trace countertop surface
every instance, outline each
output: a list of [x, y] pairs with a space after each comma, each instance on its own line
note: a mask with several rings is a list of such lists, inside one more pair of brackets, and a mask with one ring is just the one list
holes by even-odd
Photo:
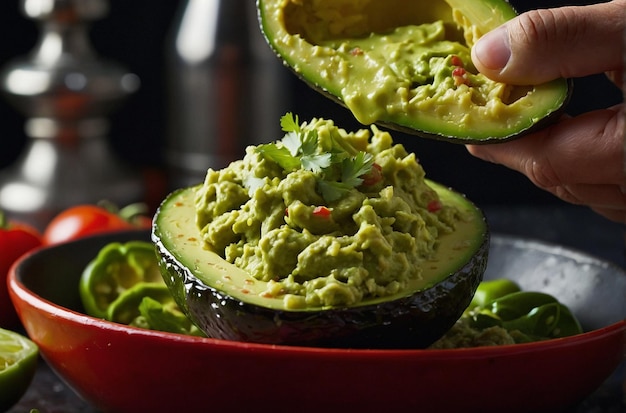
[[[492, 233], [518, 236], [522, 238], [536, 239], [572, 248], [612, 262], [622, 267], [626, 267], [625, 245], [625, 227], [611, 222], [582, 207], [564, 205], [562, 206], [541, 206], [507, 207], [493, 206], [483, 207]], [[27, 413], [32, 409], [38, 409], [40, 413], [50, 413], [97, 412], [89, 404], [82, 400], [57, 377], [42, 360], [31, 386], [25, 396], [8, 413]], [[593, 394], [577, 406], [567, 411], [567, 413], [611, 413], [626, 412], [626, 363], [622, 363], [612, 376]]]

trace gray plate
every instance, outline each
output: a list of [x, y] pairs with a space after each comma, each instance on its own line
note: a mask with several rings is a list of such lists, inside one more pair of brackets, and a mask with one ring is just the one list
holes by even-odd
[[609, 325], [626, 318], [626, 271], [616, 265], [575, 250], [537, 241], [499, 235], [492, 237], [489, 262], [484, 279], [508, 278], [517, 282], [523, 290], [542, 291], [557, 297], [561, 302], [570, 308], [580, 321], [586, 331]]

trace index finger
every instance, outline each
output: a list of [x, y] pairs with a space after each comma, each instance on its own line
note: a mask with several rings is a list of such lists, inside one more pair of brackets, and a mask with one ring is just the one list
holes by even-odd
[[476, 146], [467, 146], [469, 152], [476, 157], [492, 162], [501, 164], [524, 174], [538, 187], [545, 189], [563, 185], [580, 184], [606, 184], [625, 185], [623, 166], [624, 104], [615, 107], [587, 113], [573, 118], [564, 118], [557, 123], [538, 132], [506, 143]]

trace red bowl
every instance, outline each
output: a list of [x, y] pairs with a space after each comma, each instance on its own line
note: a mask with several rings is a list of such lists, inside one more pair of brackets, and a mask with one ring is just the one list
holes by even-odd
[[575, 312], [589, 332], [572, 337], [543, 342], [500, 347], [448, 350], [359, 350], [306, 348], [243, 343], [149, 331], [100, 320], [83, 314], [77, 287], [82, 268], [107, 242], [149, 238], [145, 231], [98, 236], [34, 251], [15, 264], [9, 276], [9, 291], [27, 333], [39, 345], [41, 354], [57, 374], [97, 409], [113, 412], [232, 411], [374, 411], [480, 412], [491, 411], [523, 412], [559, 410], [577, 404], [602, 384], [623, 361], [626, 348], [626, 275], [623, 270], [583, 254], [536, 242], [494, 236], [486, 278], [507, 277], [517, 280], [525, 288], [541, 289], [555, 294]]

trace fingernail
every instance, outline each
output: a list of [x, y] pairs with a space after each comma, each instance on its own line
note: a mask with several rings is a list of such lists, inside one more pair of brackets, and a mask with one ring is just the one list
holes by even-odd
[[500, 70], [504, 68], [508, 62], [511, 56], [510, 44], [509, 39], [508, 32], [505, 26], [501, 26], [488, 33], [479, 39], [473, 48], [474, 57], [485, 67], [491, 70]]

